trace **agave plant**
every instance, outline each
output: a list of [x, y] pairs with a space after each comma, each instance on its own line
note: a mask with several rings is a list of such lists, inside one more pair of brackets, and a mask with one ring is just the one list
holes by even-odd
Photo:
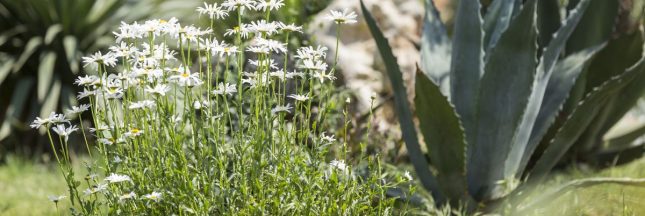
[[[560, 18], [560, 6], [557, 0], [529, 0], [524, 2], [512, 0], [494, 0], [484, 11], [478, 0], [461, 0], [457, 9], [452, 39], [448, 34], [432, 1], [428, 1], [421, 48], [421, 61], [416, 77], [414, 107], [420, 123], [419, 131], [428, 150], [427, 158], [422, 151], [399, 68], [387, 40], [379, 29], [365, 5], [361, 4], [366, 21], [382, 56], [394, 91], [396, 109], [410, 158], [424, 188], [430, 190], [437, 203], [461, 203], [473, 207], [475, 203], [487, 205], [516, 194], [525, 189], [519, 182], [540, 182], [569, 151], [588, 136], [599, 137], [595, 132], [606, 129], [604, 125], [595, 125], [593, 121], [606, 120], [601, 123], [612, 124], [629, 109], [630, 103], [642, 96], [645, 80], [645, 60], [640, 52], [635, 51], [626, 53], [611, 51], [612, 55], [605, 57], [604, 53], [621, 43], [622, 37], [610, 41], [618, 8], [619, 1], [593, 0], [570, 1], [566, 18]], [[622, 58], [630, 58], [621, 64], [604, 69], [588, 67], [595, 64], [605, 64], [606, 58]], [[642, 50], [642, 32], [638, 31], [624, 37], [632, 37], [631, 45], [636, 50]], [[533, 159], [532, 168], [526, 168]], [[599, 16], [602, 11], [609, 16]], [[622, 181], [607, 181], [615, 184]]]

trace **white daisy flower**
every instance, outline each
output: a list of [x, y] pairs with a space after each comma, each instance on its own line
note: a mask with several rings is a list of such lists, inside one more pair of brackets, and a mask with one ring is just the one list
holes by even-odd
[[292, 106], [289, 104], [288, 104], [284, 106], [278, 105], [276, 106], [270, 111], [274, 114], [278, 113], [283, 112], [291, 113]]
[[288, 96], [290, 98], [296, 99], [295, 100], [303, 102], [308, 100], [311, 98], [307, 95], [301, 95], [297, 94], [293, 94]]
[[84, 192], [85, 195], [90, 195], [107, 189], [107, 184], [99, 184], [97, 185], [90, 187], [92, 188], [87, 188]]
[[321, 140], [329, 143], [337, 141], [336, 140], [334, 136], [335, 135], [331, 135], [329, 136], [325, 135], [325, 132], [322, 132], [320, 136], [320, 138]]
[[126, 43], [122, 41], [123, 42], [120, 42], [119, 46], [112, 46], [108, 48], [114, 53], [114, 57], [124, 57], [128, 58], [132, 56], [138, 50], [136, 47], [129, 45]]
[[294, 24], [288, 24], [281, 23], [281, 25], [279, 27], [281, 31], [286, 32], [302, 32], [302, 26], [298, 26]]
[[330, 14], [326, 15], [324, 18], [330, 21], [334, 21], [337, 24], [353, 24], [357, 22], [356, 17], [357, 19], [357, 15], [354, 11], [350, 11], [347, 9], [342, 10], [344, 11], [333, 11], [335, 10], [330, 11]]
[[67, 111], [68, 115], [75, 115], [86, 111], [89, 110], [90, 106], [89, 104], [82, 104], [78, 106], [72, 106], [72, 109], [68, 109]]
[[109, 129], [109, 127], [105, 125], [101, 125], [96, 128], [90, 128], [90, 130], [89, 131], [93, 133], [98, 132], [108, 131]]
[[285, 53], [287, 52], [286, 43], [283, 43], [279, 41], [269, 39], [257, 38], [255, 40], [256, 45], [261, 46], [259, 47], [264, 47], [274, 52], [279, 53]]
[[95, 90], [91, 90], [85, 89], [83, 91], [78, 93], [77, 98], [78, 100], [91, 96], [96, 95], [96, 91]]
[[136, 198], [137, 195], [133, 192], [132, 192], [119, 196], [119, 202], [124, 202], [125, 200], [132, 199]]
[[117, 59], [112, 52], [109, 52], [105, 54], [103, 54], [99, 51], [94, 54], [89, 56], [90, 57], [82, 57], [83, 62], [85, 67], [89, 66], [95, 70], [97, 70], [99, 65], [102, 64], [106, 66], [113, 67], [116, 65]]
[[252, 31], [251, 30], [247, 25], [243, 24], [240, 28], [239, 26], [232, 28], [234, 29], [228, 29], [223, 35], [229, 37], [234, 36], [239, 33], [242, 39], [247, 39]]
[[126, 175], [122, 175], [114, 173], [111, 173], [110, 176], [107, 177], [103, 180], [111, 183], [117, 183], [127, 181], [132, 182], [131, 178], [130, 177]]
[[228, 11], [230, 11], [238, 9], [238, 8], [242, 11], [245, 9], [254, 9], [255, 7], [255, 2], [252, 0], [226, 0], [226, 1], [222, 3], [222, 7], [226, 7]]
[[[267, 62], [265, 59], [264, 61], [254, 60], [249, 59], [248, 63], [256, 67], [262, 66], [265, 67], [267, 66]], [[276, 70], [278, 69], [277, 64], [274, 59], [269, 59], [268, 64], [269, 68]]]
[[152, 108], [156, 106], [155, 102], [151, 100], [142, 100], [144, 101], [132, 102], [131, 102], [130, 106], [127, 108], [132, 109], [141, 109]]
[[123, 133], [124, 137], [131, 138], [137, 137], [143, 134], [145, 132], [142, 130], [137, 128], [133, 128], [131, 129], [127, 132]]
[[409, 171], [405, 171], [404, 176], [408, 181], [412, 181], [413, 179]]
[[249, 46], [246, 51], [258, 54], [270, 54], [271, 50], [269, 48], [261, 46]]
[[168, 91], [170, 91], [170, 87], [164, 84], [159, 84], [155, 86], [151, 88], [152, 87], [146, 86], [146, 89], [145, 87], [144, 92], [154, 94], [152, 95], [159, 96], [165, 96]]
[[195, 86], [200, 85], [203, 83], [199, 78], [198, 74], [194, 73], [191, 73], [190, 71], [186, 71], [184, 72], [180, 72], [180, 74], [178, 75], [174, 75], [169, 77], [169, 80], [173, 81], [179, 85], [180, 86], [187, 86], [191, 87]]
[[53, 202], [56, 203], [57, 203], [61, 200], [67, 197], [68, 196], [62, 195], [51, 195], [47, 197], [49, 198], [48, 199]]
[[330, 166], [344, 172], [348, 170], [348, 166], [346, 164], [344, 160], [335, 160], [335, 159], [330, 162]]
[[256, 4], [255, 9], [259, 11], [273, 10], [277, 10], [285, 5], [283, 2], [283, 0], [261, 0]]
[[330, 73], [329, 74], [324, 71], [318, 71], [314, 73], [314, 77], [319, 79], [320, 83], [324, 83], [324, 80], [327, 79], [331, 81], [332, 81], [336, 79], [337, 78]]
[[302, 65], [299, 66], [303, 69], [318, 71], [326, 71], [328, 66], [325, 62], [317, 60], [307, 59], [306, 59], [302, 61]]
[[100, 83], [100, 80], [98, 76], [91, 75], [90, 75], [83, 76], [78, 76], [74, 83], [79, 86], [83, 86], [87, 87], [88, 86], [92, 86], [96, 85]]
[[317, 60], [326, 58], [326, 53], [328, 49], [327, 47], [321, 46], [320, 45], [316, 47], [311, 46], [299, 48], [296, 52], [295, 58], [303, 60], [308, 59], [313, 60]]
[[152, 193], [144, 195], [143, 196], [144, 198], [152, 200], [156, 202], [160, 201], [162, 198], [162, 193], [158, 192], [152, 192]]
[[59, 136], [64, 137], [66, 143], [68, 140], [68, 138], [71, 133], [77, 131], [78, 129], [76, 125], [73, 125], [69, 127], [65, 127], [65, 125], [63, 124], [59, 124], [54, 127], [51, 129], [59, 135]]
[[267, 35], [272, 35], [278, 32], [278, 28], [280, 27], [280, 23], [279, 25], [278, 22], [268, 22], [265, 20], [260, 20], [258, 21], [254, 21], [249, 24], [248, 27], [252, 32], [257, 33], [263, 33]]
[[38, 129], [44, 125], [47, 126], [51, 124], [55, 124], [67, 122], [68, 123], [70, 122], [65, 116], [64, 114], [56, 114], [55, 112], [51, 112], [49, 116], [47, 118], [43, 118], [37, 117], [36, 118], [30, 126], [31, 128]]
[[237, 84], [223, 83], [219, 83], [216, 89], [216, 90], [213, 91], [213, 94], [218, 95], [232, 95], [232, 94], [237, 92], [236, 85]]
[[117, 164], [122, 162], [122, 160], [118, 155], [114, 157], [113, 162], [113, 163], [117, 163]]
[[204, 7], [198, 7], [196, 11], [201, 15], [207, 14], [208, 15], [210, 19], [222, 19], [229, 16], [228, 11], [221, 7], [216, 3], [212, 4], [208, 4], [204, 1]]

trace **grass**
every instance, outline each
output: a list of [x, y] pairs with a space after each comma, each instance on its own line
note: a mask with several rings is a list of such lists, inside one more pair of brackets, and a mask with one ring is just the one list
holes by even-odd
[[[55, 164], [49, 164], [37, 163], [15, 157], [8, 157], [6, 163], [0, 166], [0, 215], [57, 215], [55, 206], [48, 198], [48, 196], [66, 194], [66, 187], [65, 182]], [[67, 202], [62, 202], [59, 207], [60, 210], [66, 209]], [[76, 168], [80, 169], [80, 164], [76, 164]]]
[[[605, 184], [589, 187], [576, 189], [552, 200], [544, 206], [536, 208], [533, 213], [536, 215], [621, 215], [627, 216], [636, 215], [645, 215], [645, 187], [626, 186], [616, 185]], [[645, 158], [625, 165], [615, 167], [599, 171], [592, 171], [579, 168], [572, 168], [563, 173], [555, 174], [552, 179], [540, 187], [544, 189], [538, 191], [545, 191], [559, 186], [570, 181], [578, 179], [604, 177], [629, 178], [645, 178]]]

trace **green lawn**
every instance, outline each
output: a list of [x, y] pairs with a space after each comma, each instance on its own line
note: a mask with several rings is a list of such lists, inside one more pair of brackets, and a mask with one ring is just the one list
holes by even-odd
[[[598, 185], [574, 190], [554, 199], [550, 200], [548, 204], [535, 210], [535, 215], [617, 215], [645, 215], [645, 187], [627, 186], [608, 184]], [[612, 168], [596, 172], [592, 171], [585, 171], [578, 169], [571, 169], [564, 173], [554, 175], [551, 180], [544, 185], [539, 187], [539, 193], [548, 191], [570, 181], [578, 179], [604, 177], [629, 178], [645, 178], [645, 158], [625, 165]]]
[[[0, 166], [0, 215], [57, 215], [55, 205], [47, 199], [48, 195], [55, 195], [66, 194], [65, 184], [56, 166], [35, 163], [10, 157], [5, 165]], [[573, 191], [553, 200], [547, 205], [534, 210], [535, 215], [645, 215], [645, 188], [611, 185], [601, 185]], [[572, 180], [590, 177], [622, 177], [645, 178], [645, 158], [632, 163], [599, 172], [584, 171], [577, 169], [572, 169], [565, 173], [556, 175], [546, 184], [540, 187], [545, 191]], [[69, 199], [65, 199], [59, 207], [62, 213]], [[80, 165], [76, 165], [80, 171]]]
[[[48, 196], [53, 195], [66, 195], [67, 193], [63, 177], [55, 164], [46, 165], [18, 159], [14, 157], [9, 157], [6, 164], [0, 166], [0, 215], [23, 215], [27, 216], [34, 215], [57, 215], [56, 209], [54, 203], [48, 200]], [[65, 198], [59, 205], [62, 214], [66, 207], [69, 200]]]

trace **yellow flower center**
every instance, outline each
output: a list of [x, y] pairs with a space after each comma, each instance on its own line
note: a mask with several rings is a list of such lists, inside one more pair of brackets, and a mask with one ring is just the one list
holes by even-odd
[[185, 78], [188, 78], [189, 76], [189, 74], [187, 73], [182, 73], [181, 76]]
[[131, 133], [136, 134], [140, 132], [140, 130], [136, 128], [132, 128], [134, 129], [131, 129]]

